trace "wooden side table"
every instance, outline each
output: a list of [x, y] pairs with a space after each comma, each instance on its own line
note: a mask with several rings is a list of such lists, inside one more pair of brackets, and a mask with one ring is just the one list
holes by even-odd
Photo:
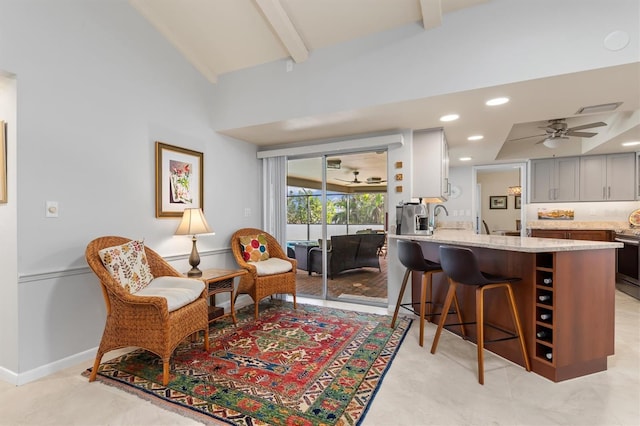
[[201, 277], [191, 277], [202, 280], [207, 287], [207, 293], [209, 297], [209, 304], [208, 319], [209, 323], [225, 316], [223, 308], [215, 306], [215, 295], [219, 293], [229, 292], [230, 296], [230, 314], [233, 320], [234, 324], [236, 324], [235, 308], [234, 303], [235, 296], [234, 291], [234, 279], [248, 272], [243, 269], [231, 270], [223, 269], [204, 269]]

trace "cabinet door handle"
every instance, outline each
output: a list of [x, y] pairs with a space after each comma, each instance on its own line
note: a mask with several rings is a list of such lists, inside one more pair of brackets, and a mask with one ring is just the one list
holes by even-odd
[[611, 188], [612, 187], [608, 186], [608, 197], [606, 198], [610, 199], [611, 197]]

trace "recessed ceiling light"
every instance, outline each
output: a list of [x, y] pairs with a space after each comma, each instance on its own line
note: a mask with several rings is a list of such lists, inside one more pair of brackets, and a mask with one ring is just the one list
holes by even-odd
[[505, 97], [497, 97], [499, 98], [494, 98], [487, 101], [486, 100], [486, 105], [489, 106], [495, 106], [504, 104], [509, 102], [509, 98]]
[[458, 114], [449, 114], [441, 117], [440, 116], [440, 121], [446, 122], [458, 120], [459, 116]]
[[475, 141], [480, 140], [484, 138], [484, 136], [480, 135], [474, 135], [467, 138], [470, 141]]
[[469, 157], [460, 157], [459, 160], [462, 161], [469, 161], [473, 158]]
[[635, 146], [640, 145], [640, 141], [631, 141], [633, 142], [628, 142], [622, 143], [622, 146], [628, 147], [629, 146]]

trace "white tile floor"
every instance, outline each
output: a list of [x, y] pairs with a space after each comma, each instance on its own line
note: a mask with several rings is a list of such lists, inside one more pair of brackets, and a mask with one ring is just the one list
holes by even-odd
[[[475, 346], [448, 333], [443, 333], [436, 356], [428, 351], [436, 326], [427, 324], [424, 348], [419, 347], [417, 320], [413, 324], [365, 418], [363, 425], [630, 425], [640, 425], [640, 302], [618, 291], [616, 297], [616, 353], [609, 358], [608, 371], [559, 383], [554, 383], [487, 352], [485, 356], [485, 386], [477, 384]], [[92, 364], [88, 362], [19, 387], [0, 382], [0, 425], [192, 425], [198, 422], [160, 408], [135, 396], [97, 382], [89, 383], [80, 373]], [[381, 309], [357, 306], [359, 310], [381, 313]], [[344, 308], [350, 305], [328, 302], [332, 306]], [[306, 299], [303, 303], [321, 303]]]

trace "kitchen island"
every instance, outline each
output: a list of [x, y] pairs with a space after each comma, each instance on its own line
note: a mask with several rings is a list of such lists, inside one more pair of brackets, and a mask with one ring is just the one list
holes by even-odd
[[[606, 370], [608, 356], [614, 354], [615, 249], [621, 247], [619, 243], [508, 236], [479, 235], [462, 231], [441, 231], [432, 236], [420, 235], [388, 235], [390, 262], [397, 262], [396, 245], [398, 238], [420, 242], [425, 258], [439, 262], [439, 246], [454, 245], [469, 248], [477, 255], [482, 272], [522, 278], [513, 287], [531, 363], [532, 371], [556, 382]], [[485, 321], [495, 326], [511, 330], [512, 323], [503, 292], [488, 292], [485, 296]], [[516, 339], [488, 344], [485, 348], [517, 364], [524, 365]], [[475, 287], [462, 285], [457, 288], [463, 320], [468, 321], [475, 317]], [[446, 291], [446, 277], [442, 274], [434, 274], [433, 297], [436, 302], [443, 302]], [[411, 298], [416, 307], [419, 299], [420, 273], [414, 273]], [[475, 342], [475, 327], [467, 327], [468, 338]], [[485, 331], [487, 341], [497, 337], [489, 327]], [[450, 332], [458, 332], [457, 328], [451, 328]], [[389, 277], [389, 283], [395, 282]]]

